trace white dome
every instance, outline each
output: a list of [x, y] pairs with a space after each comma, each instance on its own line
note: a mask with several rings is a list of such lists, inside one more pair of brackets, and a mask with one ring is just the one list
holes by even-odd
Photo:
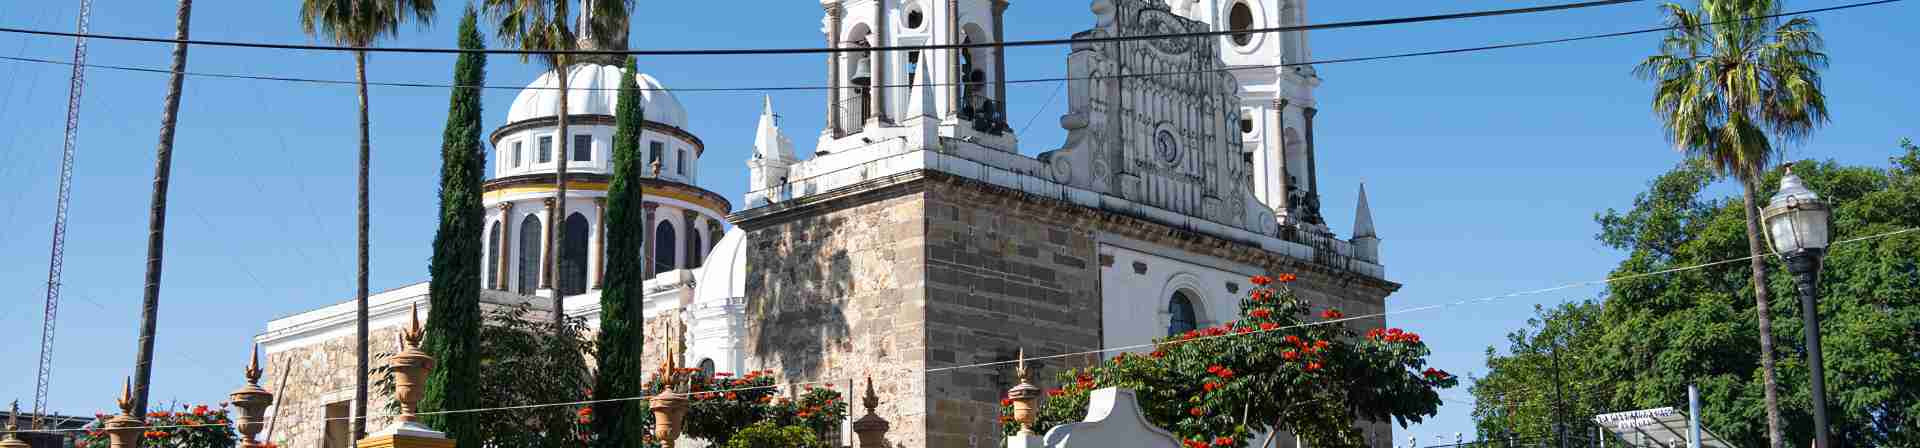
[[729, 299], [745, 297], [746, 259], [746, 233], [737, 226], [728, 230], [708, 255], [704, 264], [696, 274], [696, 279], [693, 303], [704, 303], [723, 302]]
[[[575, 64], [569, 71], [569, 114], [614, 115], [618, 89], [623, 69], [619, 66], [592, 64]], [[509, 110], [507, 123], [552, 116], [557, 106], [558, 83], [552, 71], [543, 74], [519, 93]], [[666, 124], [683, 130], [687, 129], [687, 113], [677, 98], [652, 76], [642, 73], [637, 76], [647, 120]]]

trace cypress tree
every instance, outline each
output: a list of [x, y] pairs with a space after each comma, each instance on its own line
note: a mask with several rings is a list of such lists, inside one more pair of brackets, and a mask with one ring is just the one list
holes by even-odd
[[608, 191], [606, 224], [608, 228], [621, 230], [609, 232], [606, 241], [607, 270], [602, 292], [601, 330], [597, 342], [597, 373], [593, 394], [595, 400], [627, 399], [618, 401], [601, 401], [593, 405], [591, 423], [595, 446], [624, 448], [638, 446], [647, 430], [640, 415], [647, 412], [645, 401], [629, 399], [640, 395], [644, 369], [641, 363], [643, 337], [642, 236], [637, 230], [644, 227], [639, 140], [644, 120], [644, 112], [636, 80], [637, 68], [633, 59], [629, 57], [619, 87], [616, 105], [616, 128], [612, 158], [614, 168]]
[[[480, 300], [483, 232], [485, 220], [481, 189], [484, 160], [481, 139], [482, 113], [481, 86], [485, 77], [485, 54], [463, 52], [456, 61], [454, 79], [457, 87], [452, 90], [448, 115], [443, 134], [439, 218], [430, 265], [430, 311], [427, 324], [426, 350], [439, 364], [430, 374], [421, 411], [473, 409], [479, 381], [479, 333], [481, 322]], [[471, 413], [425, 415], [422, 422], [453, 437], [459, 446], [481, 446]], [[458, 32], [460, 49], [481, 49], [485, 43], [477, 27], [477, 12], [470, 4], [463, 16]]]

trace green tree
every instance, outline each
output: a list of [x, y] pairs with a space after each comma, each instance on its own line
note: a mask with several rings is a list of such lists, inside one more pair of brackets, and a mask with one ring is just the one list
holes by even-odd
[[1768, 138], [1786, 142], [1801, 141], [1829, 120], [1819, 72], [1828, 62], [1813, 20], [1801, 17], [1780, 21], [1781, 3], [1775, 0], [1699, 0], [1697, 11], [1673, 2], [1661, 6], [1671, 29], [1660, 44], [1659, 53], [1640, 62], [1635, 73], [1656, 83], [1652, 107], [1661, 120], [1668, 139], [1681, 150], [1740, 180], [1743, 187], [1752, 284], [1758, 321], [1770, 447], [1782, 447], [1772, 331], [1766, 265], [1761, 256], [1768, 253], [1761, 238], [1755, 183], [1779, 151]]
[[[556, 123], [559, 136], [556, 155], [555, 208], [566, 211], [568, 184], [568, 167], [571, 157], [569, 131], [569, 78], [575, 57], [565, 52], [578, 49], [578, 37], [568, 23], [577, 19], [570, 13], [572, 0], [482, 0], [489, 17], [497, 21], [496, 36], [504, 42], [528, 50], [543, 51], [536, 56], [556, 77], [558, 89]], [[612, 35], [614, 30], [627, 24], [628, 11], [632, 9], [633, 0], [581, 0], [591, 11], [583, 11], [579, 21], [595, 35]], [[552, 280], [555, 329], [560, 332], [566, 326], [564, 308], [566, 286]], [[548, 222], [545, 234], [547, 247], [556, 248], [563, 247], [555, 222]], [[548, 260], [543, 278], [554, 279], [559, 272], [559, 256], [551, 256]], [[535, 54], [522, 54], [523, 62]]]
[[730, 441], [719, 445], [728, 448], [811, 448], [821, 446], [813, 432], [804, 427], [794, 426], [779, 426], [770, 421], [764, 421], [742, 428]]
[[[421, 410], [429, 412], [478, 408], [473, 398], [479, 375], [478, 352], [481, 321], [480, 303], [482, 247], [485, 220], [481, 189], [484, 158], [481, 136], [483, 118], [481, 88], [485, 78], [485, 55], [481, 53], [461, 53], [455, 65], [454, 85], [461, 86], [453, 90], [443, 135], [439, 217], [430, 269], [429, 299], [431, 312], [426, 325], [426, 351], [437, 360], [440, 367], [431, 372]], [[472, 413], [430, 414], [421, 417], [426, 424], [449, 434], [461, 445], [478, 446]], [[477, 12], [470, 4], [460, 19], [458, 45], [464, 49], [483, 49], [484, 39], [477, 28]]]
[[[1567, 332], [1561, 356], [1578, 362], [1563, 364], [1564, 412], [1582, 419], [1597, 413], [1685, 405], [1687, 384], [1701, 388], [1704, 426], [1739, 447], [1767, 444], [1764, 368], [1750, 341], [1760, 336], [1753, 303], [1740, 298], [1751, 286], [1742, 267], [1720, 264], [1660, 275], [1636, 277], [1611, 283], [1598, 310], [1587, 304], [1551, 308], [1532, 323], [1532, 329], [1511, 334], [1506, 356], [1490, 353], [1487, 376], [1474, 381], [1475, 415], [1482, 437], [1498, 436], [1505, 427], [1537, 432], [1551, 417], [1553, 399], [1539, 394], [1557, 384], [1542, 367], [1541, 334]], [[1920, 148], [1903, 146], [1886, 169], [1807, 162], [1795, 163], [1794, 172], [1833, 205], [1833, 241], [1822, 274], [1820, 311], [1824, 322], [1832, 442], [1837, 446], [1920, 446], [1920, 370], [1920, 338], [1912, 331], [1920, 326], [1920, 231], [1857, 241], [1848, 240], [1920, 227], [1920, 160]], [[1600, 242], [1628, 253], [1611, 274], [1616, 277], [1747, 257], [1744, 202], [1738, 197], [1716, 198], [1704, 192], [1715, 180], [1711, 168], [1688, 162], [1655, 179], [1627, 211], [1610, 210], [1597, 216]], [[1805, 387], [1787, 387], [1780, 396], [1783, 436], [1789, 445], [1803, 446], [1813, 433], [1810, 403]], [[1791, 318], [1769, 332], [1784, 344], [1777, 375], [1789, 384], [1806, 384], [1802, 320]], [[1763, 172], [1756, 196], [1770, 197], [1781, 173]], [[1766, 282], [1778, 289], [1793, 286], [1790, 274], [1773, 269]], [[1779, 303], [1771, 312], [1796, 317], [1799, 311], [1794, 303]], [[1779, 263], [1769, 253], [1761, 261]]]
[[[602, 287], [598, 363], [593, 398], [602, 402], [594, 404], [592, 429], [596, 446], [628, 448], [644, 438], [649, 429], [630, 416], [650, 412], [641, 400], [609, 401], [639, 396], [645, 369], [642, 362], [644, 316], [640, 305], [644, 297], [641, 235], [637, 232], [613, 232], [607, 236], [607, 273]], [[616, 107], [617, 123], [612, 157], [613, 173], [608, 192], [606, 223], [614, 229], [638, 229], [644, 227], [639, 141], [645, 115], [636, 80], [638, 70], [630, 57], [620, 83]]]
[[[1314, 447], [1358, 447], [1366, 444], [1354, 422], [1361, 420], [1376, 421], [1419, 422], [1437, 412], [1440, 400], [1435, 389], [1456, 386], [1458, 379], [1443, 371], [1424, 367], [1430, 351], [1418, 335], [1395, 329], [1372, 329], [1361, 335], [1348, 324], [1322, 324], [1345, 319], [1338, 309], [1326, 309], [1313, 320], [1308, 303], [1283, 284], [1294, 278], [1289, 274], [1280, 277], [1281, 285], [1269, 286], [1265, 276], [1252, 279], [1256, 285], [1240, 303], [1240, 320], [1156, 341], [1156, 349], [1147, 356], [1121, 355], [1107, 363], [1060, 373], [1061, 387], [1048, 391], [1036, 430], [1084, 418], [1092, 389], [1121, 386], [1137, 392], [1148, 421], [1179, 436], [1187, 445], [1247, 447], [1252, 434], [1282, 430], [1301, 436]], [[1003, 417], [1010, 414], [1010, 403], [1003, 401]], [[1004, 428], [1011, 435], [1016, 429], [1010, 421]]]
[[[357, 208], [356, 340], [357, 360], [354, 409], [367, 409], [367, 379], [369, 371], [367, 314], [369, 269], [368, 264], [370, 139], [369, 98], [366, 77], [366, 48], [381, 38], [396, 35], [401, 23], [410, 19], [424, 26], [430, 24], [435, 12], [434, 0], [302, 0], [300, 19], [302, 29], [309, 35], [318, 35], [339, 44], [358, 48], [354, 53], [359, 103], [358, 117], [359, 145]], [[357, 416], [351, 421], [355, 439], [365, 437], [365, 416]]]
[[[530, 305], [523, 303], [495, 308], [486, 313], [484, 326], [479, 329], [478, 381], [472, 392], [474, 402], [493, 407], [578, 402], [593, 380], [584, 360], [595, 353], [584, 322], [571, 318], [558, 336], [553, 332], [550, 323], [529, 318], [534, 312]], [[473, 436], [460, 435], [463, 440], [478, 440], [476, 447], [579, 447], [585, 434], [576, 427], [576, 413], [583, 415], [585, 407], [557, 406], [538, 406], [506, 411], [472, 413]], [[394, 386], [391, 368], [383, 364], [373, 370], [374, 388], [391, 398]], [[388, 399], [385, 408], [388, 413], [398, 412], [398, 403]], [[378, 360], [391, 356], [392, 352], [376, 353]]]

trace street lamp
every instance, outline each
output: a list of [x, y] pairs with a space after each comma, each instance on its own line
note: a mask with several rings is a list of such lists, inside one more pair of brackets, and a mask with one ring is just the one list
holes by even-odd
[[1818, 279], [1829, 238], [1830, 208], [1788, 168], [1782, 180], [1780, 189], [1761, 213], [1775, 252], [1782, 257], [1790, 273], [1794, 276], [1800, 299], [1805, 330], [1805, 340], [1810, 372], [1811, 395], [1815, 427], [1814, 448], [1828, 448], [1828, 431], [1819, 317], [1817, 307]]

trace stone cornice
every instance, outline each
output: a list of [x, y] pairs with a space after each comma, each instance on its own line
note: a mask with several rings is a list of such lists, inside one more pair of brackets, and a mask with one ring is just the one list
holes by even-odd
[[[497, 145], [499, 140], [512, 133], [528, 129], [557, 126], [558, 121], [556, 116], [545, 116], [504, 124], [491, 133], [488, 140], [490, 145]], [[704, 155], [704, 141], [686, 130], [667, 124], [646, 119], [643, 129], [675, 136], [692, 143], [697, 156]], [[569, 116], [569, 124], [618, 126], [614, 115], [595, 114], [573, 114]]]
[[1232, 240], [1113, 211], [1082, 206], [1057, 199], [934, 170], [916, 169], [897, 174], [875, 178], [837, 189], [734, 213], [728, 216], [728, 220], [748, 232], [776, 224], [842, 209], [852, 204], [940, 188], [951, 188], [975, 194], [978, 199], [993, 202], [996, 209], [1032, 214], [1046, 221], [1074, 223], [1074, 227], [1092, 227], [1121, 236], [1257, 266], [1273, 271], [1322, 276], [1342, 285], [1354, 285], [1379, 289], [1391, 294], [1403, 285], [1363, 274], [1339, 263], [1340, 257], [1317, 257], [1304, 259], [1262, 249], [1258, 243]]

